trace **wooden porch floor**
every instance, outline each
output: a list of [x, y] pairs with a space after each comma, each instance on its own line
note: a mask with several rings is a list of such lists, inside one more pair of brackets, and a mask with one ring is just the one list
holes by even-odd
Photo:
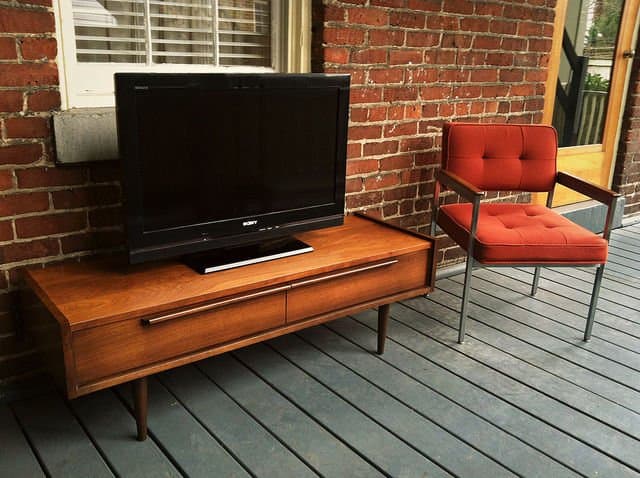
[[514, 268], [475, 271], [466, 344], [459, 346], [455, 341], [462, 276], [439, 280], [436, 291], [428, 298], [417, 298], [392, 306], [386, 354], [374, 355], [376, 314], [371, 311], [156, 376], [150, 383], [149, 440], [136, 443], [129, 387], [104, 391], [68, 403], [53, 391], [0, 406], [0, 477], [188, 476], [195, 477], [257, 476], [266, 477], [446, 476], [479, 477], [527, 476], [550, 477], [581, 476], [640, 477], [640, 224], [614, 232], [591, 343], [581, 341], [594, 270], [544, 269], [537, 298], [527, 296], [532, 273]]

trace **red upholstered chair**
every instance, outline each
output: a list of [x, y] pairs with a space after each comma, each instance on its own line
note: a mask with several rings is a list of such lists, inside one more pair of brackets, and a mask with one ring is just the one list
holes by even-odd
[[[617, 193], [582, 180], [566, 173], [556, 171], [557, 135], [553, 127], [540, 125], [516, 125], [449, 123], [443, 127], [442, 168], [437, 172], [434, 196], [434, 215], [439, 226], [468, 253], [460, 316], [458, 343], [462, 343], [465, 335], [465, 323], [473, 267], [477, 264], [492, 266], [535, 266], [531, 295], [536, 293], [541, 266], [593, 266], [597, 267], [584, 338], [587, 342], [591, 335], [600, 285], [607, 257], [608, 241]], [[562, 184], [607, 205], [608, 213], [602, 238], [554, 212], [551, 207], [555, 184]], [[480, 203], [486, 191], [526, 191], [547, 193], [547, 206], [516, 203]], [[455, 191], [470, 203], [451, 204], [439, 206], [439, 193], [441, 184]], [[431, 225], [431, 234], [435, 233], [435, 219]]]

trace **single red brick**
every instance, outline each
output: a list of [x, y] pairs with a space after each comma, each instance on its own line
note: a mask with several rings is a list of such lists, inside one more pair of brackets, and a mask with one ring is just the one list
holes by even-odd
[[379, 175], [368, 177], [364, 179], [364, 187], [366, 191], [382, 189], [394, 186], [400, 184], [400, 179], [397, 173], [391, 173], [389, 174]]
[[87, 219], [85, 211], [67, 213], [51, 214], [16, 219], [15, 222], [16, 231], [19, 238], [31, 238], [41, 236], [46, 236], [85, 229], [87, 225]]
[[49, 209], [49, 197], [47, 192], [29, 192], [27, 193], [21, 193], [6, 195], [2, 196], [2, 200], [0, 202], [0, 216], [11, 216], [20, 214], [44, 211]]
[[404, 28], [423, 29], [426, 23], [426, 17], [423, 13], [396, 12], [392, 12], [390, 16], [390, 23], [392, 26], [396, 26]]
[[429, 15], [426, 20], [426, 25], [428, 29], [450, 31], [459, 31], [459, 21], [458, 17], [456, 17], [444, 14], [445, 15]]
[[489, 29], [490, 32], [500, 34], [514, 35], [518, 29], [518, 25], [516, 22], [508, 21], [493, 19], [490, 24]]
[[351, 122], [355, 122], [358, 123], [362, 122], [366, 122], [368, 118], [368, 112], [367, 108], [352, 108], [350, 112], [350, 114], [349, 118]]
[[350, 91], [350, 103], [352, 104], [380, 102], [382, 95], [382, 88], [352, 88]]
[[383, 217], [385, 218], [389, 218], [398, 214], [399, 208], [399, 204], [396, 202], [392, 203], [388, 203], [384, 205], [382, 209]]
[[474, 1], [470, 0], [444, 0], [443, 11], [453, 13], [468, 14], [472, 14], [474, 11]]
[[324, 42], [331, 44], [345, 45], [354, 46], [364, 44], [365, 32], [366, 31], [349, 28], [337, 28], [325, 27], [323, 31]]
[[398, 200], [415, 198], [417, 194], [417, 189], [416, 185], [410, 185], [406, 186], [402, 186], [389, 190], [384, 191], [383, 195], [384, 201], [398, 201]]
[[45, 6], [51, 6], [52, 4], [52, 0], [15, 0], [19, 3], [24, 4], [29, 4]]
[[436, 81], [438, 74], [438, 70], [434, 68], [416, 68], [407, 70], [407, 75], [406, 83], [432, 83]]
[[324, 6], [323, 12], [325, 21], [345, 21], [345, 16], [346, 11], [344, 8], [331, 5], [326, 5], [328, 6]]
[[480, 49], [493, 50], [501, 48], [501, 37], [496, 37], [478, 36], [474, 38], [473, 47], [476, 49]]
[[469, 78], [470, 74], [470, 70], [464, 70], [457, 68], [453, 69], [441, 69], [438, 73], [438, 81], [443, 82], [467, 82]]
[[390, 171], [394, 170], [411, 168], [413, 165], [413, 160], [412, 155], [406, 154], [402, 155], [399, 155], [382, 158], [380, 161], [380, 171]]
[[25, 260], [58, 255], [60, 251], [58, 240], [51, 238], [45, 238], [36, 240], [23, 242], [14, 242], [0, 247], [0, 261], [6, 264], [13, 262], [17, 262]]
[[356, 50], [352, 51], [350, 58], [352, 63], [361, 64], [379, 64], [387, 62], [387, 50], [383, 48], [376, 48], [374, 49], [366, 49]]
[[514, 53], [499, 52], [501, 53], [488, 53], [486, 59], [486, 64], [488, 65], [505, 66], [509, 66], [513, 65], [514, 61]]
[[345, 64], [349, 62], [349, 50], [345, 48], [323, 48], [324, 57], [325, 61], [329, 63], [334, 63]]
[[57, 53], [57, 41], [53, 38], [24, 38], [21, 42], [22, 55], [25, 60], [55, 60]]
[[407, 46], [414, 47], [427, 47], [436, 46], [440, 44], [440, 33], [420, 32], [407, 32]]
[[472, 18], [466, 17], [460, 19], [460, 30], [466, 31], [481, 32], [487, 32], [489, 29], [489, 20], [485, 18]]
[[347, 146], [347, 159], [361, 158], [362, 152], [361, 154], [362, 149], [362, 145], [359, 143], [349, 143]]
[[481, 91], [482, 91], [480, 86], [458, 86], [453, 88], [453, 96], [457, 98], [477, 98], [481, 96]]
[[373, 6], [389, 7], [396, 8], [401, 8], [405, 6], [406, 0], [371, 0], [370, 4]]
[[369, 79], [374, 83], [380, 83], [385, 84], [394, 83], [398, 83], [402, 82], [404, 73], [403, 69], [396, 68], [394, 69], [385, 69], [371, 70], [369, 73]]
[[387, 108], [383, 106], [379, 107], [368, 108], [368, 121], [374, 122], [375, 121], [381, 121], [386, 119], [387, 112]]
[[388, 154], [392, 154], [398, 151], [399, 142], [395, 140], [391, 141], [375, 142], [369, 142], [364, 145], [364, 156], [370, 156]]
[[8, 138], [40, 138], [49, 136], [49, 119], [40, 117], [28, 117], [26, 118], [10, 118], [5, 120], [6, 133]]
[[418, 99], [418, 89], [415, 87], [397, 87], [395, 88], [384, 88], [384, 92], [383, 97], [384, 101], [390, 102], [399, 101], [409, 101]]
[[349, 161], [347, 164], [347, 176], [359, 175], [366, 173], [372, 173], [378, 171], [378, 160], [368, 159], [366, 160]]
[[496, 82], [498, 78], [498, 70], [494, 69], [484, 69], [482, 70], [475, 70], [471, 72], [470, 79], [471, 82]]
[[18, 179], [18, 186], [21, 188], [30, 188], [59, 186], [69, 186], [81, 184], [86, 181], [86, 173], [84, 168], [45, 168], [32, 168], [16, 170], [16, 174]]
[[358, 194], [354, 194], [346, 196], [346, 206], [348, 210], [358, 208], [360, 208], [380, 203], [382, 200], [382, 191], [375, 191]]
[[8, 37], [0, 38], [0, 59], [6, 60], [17, 59], [17, 53], [16, 42], [14, 38]]
[[420, 89], [420, 95], [423, 100], [440, 100], [450, 98], [452, 90], [451, 86], [427, 86]]
[[509, 90], [508, 86], [504, 85], [493, 85], [489, 86], [482, 86], [482, 97], [487, 98], [496, 98], [503, 97], [507, 95]]
[[390, 30], [385, 29], [381, 30], [371, 30], [369, 33], [369, 44], [372, 46], [403, 46], [405, 39], [405, 32], [401, 30]]
[[55, 27], [54, 18], [52, 13], [38, 10], [26, 10], [15, 8], [0, 8], [0, 30], [4, 33], [51, 33], [55, 31]]
[[501, 39], [501, 44], [500, 48], [503, 50], [509, 50], [517, 52], [521, 52], [527, 50], [526, 46], [527, 44], [525, 39], [521, 38], [515, 38], [505, 37]]
[[367, 139], [376, 139], [381, 137], [382, 131], [382, 126], [353, 126], [348, 129], [348, 139], [352, 141], [356, 140]]
[[360, 192], [362, 189], [363, 183], [362, 178], [356, 177], [358, 178], [347, 178], [345, 186], [345, 190], [347, 194], [349, 193]]
[[35, 86], [58, 85], [58, 71], [56, 63], [33, 63], [31, 64], [3, 64], [0, 70], [0, 86], [6, 87], [25, 86]]
[[11, 223], [11, 221], [7, 220], [3, 221], [0, 221], [0, 242], [8, 241], [13, 239], [13, 229]]
[[50, 90], [42, 90], [35, 92], [28, 97], [28, 110], [36, 112], [53, 110], [60, 108], [60, 95], [58, 91]]
[[473, 37], [469, 35], [454, 34], [448, 33], [443, 34], [441, 46], [443, 48], [452, 48], [467, 49], [471, 47]]
[[519, 82], [523, 81], [524, 75], [524, 70], [511, 69], [509, 70], [500, 70], [499, 77], [501, 82]]
[[441, 0], [409, 0], [407, 8], [414, 10], [429, 11], [441, 11]]
[[391, 65], [404, 64], [422, 64], [422, 52], [418, 50], [391, 50], [389, 53], [389, 62]]
[[429, 137], [422, 136], [415, 138], [410, 138], [402, 140], [400, 144], [400, 151], [404, 152], [413, 151], [418, 151], [427, 150], [433, 147], [433, 138]]
[[[533, 36], [541, 36], [543, 32], [543, 24], [534, 22], [519, 22], [517, 25], [517, 35], [522, 37]], [[515, 30], [512, 34], [516, 34]]]
[[0, 112], [18, 112], [22, 111], [23, 107], [23, 95], [22, 91], [8, 90], [0, 91]]
[[412, 135], [416, 134], [417, 130], [417, 122], [410, 122], [406, 123], [401, 123], [389, 124], [385, 125], [384, 130], [384, 137], [388, 137], [403, 136]]
[[42, 156], [42, 145], [38, 143], [36, 144], [29, 144], [0, 147], [0, 165], [19, 164], [29, 164], [38, 161]]
[[386, 26], [389, 22], [389, 14], [385, 9], [363, 8], [353, 8], [347, 10], [348, 22], [354, 24], [363, 24], [377, 26]]
[[0, 191], [5, 190], [12, 189], [13, 187], [13, 175], [11, 170], [0, 170]]

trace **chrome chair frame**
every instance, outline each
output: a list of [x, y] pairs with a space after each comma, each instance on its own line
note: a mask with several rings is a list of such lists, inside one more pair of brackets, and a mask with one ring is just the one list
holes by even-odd
[[[441, 184], [454, 191], [463, 198], [472, 203], [472, 215], [468, 241], [466, 249], [467, 255], [460, 313], [458, 336], [458, 343], [463, 344], [466, 331], [466, 321], [473, 269], [477, 264], [482, 265], [473, 255], [481, 200], [486, 196], [486, 192], [479, 189], [462, 178], [448, 171], [440, 169], [436, 174], [430, 234], [435, 237], [437, 220], [440, 204], [440, 194]], [[554, 186], [548, 193], [546, 207], [551, 208], [556, 184], [560, 184], [583, 194], [607, 206], [607, 214], [602, 237], [608, 242], [610, 236], [616, 201], [620, 194], [586, 181], [564, 172], [557, 172]], [[601, 282], [604, 273], [605, 263], [595, 265], [596, 271], [583, 340], [587, 342], [591, 337]], [[534, 275], [531, 290], [531, 297], [536, 294], [542, 266], [555, 267], [594, 267], [594, 264], [514, 263], [506, 267], [521, 266], [534, 267]], [[501, 267], [494, 265], [489, 265], [489, 267]]]

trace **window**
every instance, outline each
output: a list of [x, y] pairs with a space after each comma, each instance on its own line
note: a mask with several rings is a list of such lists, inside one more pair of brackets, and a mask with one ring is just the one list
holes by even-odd
[[[62, 71], [61, 87], [66, 107], [88, 107], [113, 106], [113, 73], [118, 72], [182, 72], [237, 71], [269, 72], [274, 71], [307, 71], [308, 67], [294, 66], [308, 63], [309, 51], [293, 51], [290, 45], [307, 45], [303, 49], [308, 50], [310, 31], [308, 1], [263, 0], [59, 0], [57, 11], [59, 42], [62, 46], [58, 61]], [[294, 55], [305, 56], [303, 60], [290, 58]]]

